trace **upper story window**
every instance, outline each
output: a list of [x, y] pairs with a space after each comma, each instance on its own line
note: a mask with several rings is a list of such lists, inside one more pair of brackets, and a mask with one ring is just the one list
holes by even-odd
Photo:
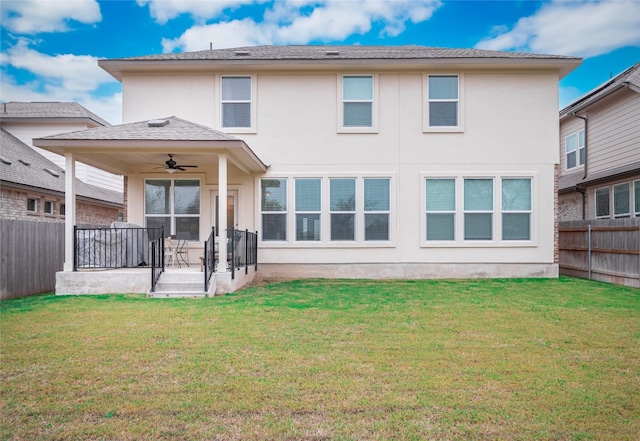
[[376, 88], [376, 79], [374, 75], [344, 75], [340, 77], [339, 97], [339, 114], [338, 131], [344, 133], [374, 133], [377, 131]]
[[570, 135], [565, 138], [566, 169], [569, 170], [579, 166], [583, 166], [585, 161], [585, 133], [583, 129]]
[[426, 75], [426, 118], [424, 131], [459, 131], [462, 129], [460, 104], [461, 98], [460, 76], [456, 74], [451, 74], [447, 75]]
[[193, 241], [199, 241], [200, 219], [200, 181], [191, 179], [169, 179], [155, 180], [150, 179], [145, 181], [145, 215], [146, 227], [164, 227], [165, 236], [174, 235], [179, 239], [185, 239]]
[[251, 76], [221, 76], [221, 103], [222, 107], [221, 111], [222, 115], [221, 120], [221, 124], [223, 128], [230, 128], [249, 129], [253, 127], [254, 112], [252, 108], [253, 94]]

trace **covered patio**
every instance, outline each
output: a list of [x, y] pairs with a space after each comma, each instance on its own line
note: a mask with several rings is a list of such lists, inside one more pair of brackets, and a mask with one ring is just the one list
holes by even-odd
[[[56, 277], [56, 293], [61, 294], [147, 292], [153, 290], [151, 273], [159, 267], [165, 272], [164, 237], [180, 237], [188, 240], [186, 259], [195, 272], [200, 272], [200, 257], [205, 261], [204, 271], [215, 271], [214, 291], [207, 294], [230, 292], [239, 287], [240, 279], [246, 284], [254, 277], [247, 271], [246, 277], [235, 277], [234, 262], [221, 258], [216, 267], [213, 262], [214, 246], [216, 255], [229, 256], [232, 241], [216, 239], [227, 236], [232, 230], [256, 232], [256, 177], [266, 173], [267, 167], [244, 141], [219, 131], [175, 117], [169, 117], [114, 126], [102, 127], [34, 139], [34, 145], [64, 156], [66, 161], [65, 186], [65, 257], [64, 270]], [[145, 268], [147, 281], [124, 284], [118, 283], [128, 279], [141, 279], [144, 272], [128, 258], [117, 268], [99, 268], [78, 270], [77, 253], [75, 167], [76, 160], [125, 177], [125, 222], [146, 229], [163, 228], [162, 238], [157, 233], [147, 236], [159, 241], [155, 246], [155, 261], [146, 263], [151, 269]]]

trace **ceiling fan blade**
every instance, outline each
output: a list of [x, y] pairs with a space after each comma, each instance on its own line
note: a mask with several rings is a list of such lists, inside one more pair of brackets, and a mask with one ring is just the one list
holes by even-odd
[[181, 166], [178, 165], [174, 167], [176, 169], [181, 171], [185, 171], [186, 169]]
[[182, 164], [178, 165], [179, 167], [192, 168], [196, 168], [199, 166], [195, 165], [183, 165]]

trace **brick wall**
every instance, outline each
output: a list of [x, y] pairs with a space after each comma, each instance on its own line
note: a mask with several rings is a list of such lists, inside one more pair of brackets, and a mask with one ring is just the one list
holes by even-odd
[[581, 193], [577, 192], [572, 192], [570, 193], [566, 193], [559, 196], [559, 204], [558, 219], [560, 222], [569, 221], [575, 221], [582, 220], [582, 204], [583, 198]]
[[[61, 206], [64, 204], [64, 197], [5, 187], [0, 190], [0, 218], [7, 219], [19, 219], [50, 222], [64, 222], [65, 216], [60, 213]], [[77, 224], [99, 225], [108, 225], [112, 222], [118, 220], [118, 214], [123, 212], [119, 208], [106, 206], [84, 202], [77, 202], [76, 218]], [[36, 209], [33, 213], [27, 210], [28, 199], [32, 199], [36, 200]], [[45, 213], [45, 202], [52, 202], [53, 214]]]

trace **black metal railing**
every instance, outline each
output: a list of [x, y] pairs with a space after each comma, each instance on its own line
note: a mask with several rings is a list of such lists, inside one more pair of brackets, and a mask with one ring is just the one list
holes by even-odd
[[160, 236], [150, 241], [151, 249], [151, 287], [150, 291], [155, 292], [156, 285], [161, 275], [165, 271], [164, 262], [164, 234], [161, 234]]
[[74, 227], [74, 271], [85, 268], [100, 269], [152, 267], [152, 243], [157, 243], [156, 255], [157, 259], [156, 266], [164, 265], [163, 252], [164, 254], [164, 231], [163, 227], [155, 228], [86, 228]]
[[254, 266], [257, 271], [257, 243], [258, 233], [245, 230], [238, 230], [232, 227], [227, 233], [227, 242], [229, 249], [227, 250], [228, 256], [228, 260], [231, 271], [232, 279], [235, 279], [235, 271], [244, 268], [247, 275], [249, 266]]
[[203, 263], [204, 281], [204, 291], [208, 292], [210, 281], [212, 276], [216, 270], [217, 258], [217, 254], [215, 238], [215, 227], [212, 227], [211, 233], [207, 239], [204, 244], [204, 259]]

